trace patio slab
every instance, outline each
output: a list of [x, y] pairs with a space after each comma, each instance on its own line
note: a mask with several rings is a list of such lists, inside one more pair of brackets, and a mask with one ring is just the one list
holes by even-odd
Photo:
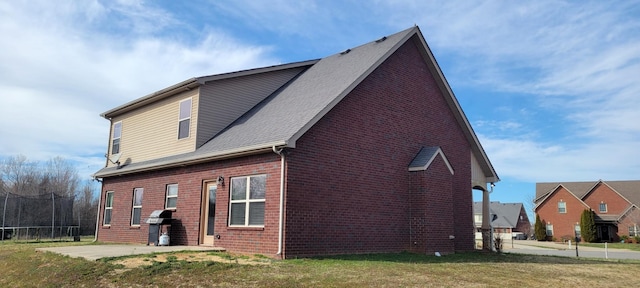
[[160, 246], [128, 244], [116, 244], [112, 245], [86, 245], [74, 246], [56, 247], [36, 248], [36, 251], [45, 252], [51, 252], [64, 255], [75, 258], [83, 258], [94, 261], [102, 258], [127, 256], [132, 255], [138, 255], [156, 253], [165, 253], [179, 251], [225, 251], [225, 248], [205, 246]]

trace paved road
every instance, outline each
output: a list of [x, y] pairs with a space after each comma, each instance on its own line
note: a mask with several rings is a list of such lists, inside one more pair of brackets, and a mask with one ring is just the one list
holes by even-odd
[[[570, 257], [576, 257], [575, 245], [573, 243], [569, 249], [569, 244], [564, 244], [545, 242], [541, 242], [529, 240], [514, 240], [513, 244], [509, 241], [503, 244], [503, 251], [506, 253], [518, 253], [523, 254], [546, 255]], [[578, 256], [582, 258], [596, 258], [619, 259], [627, 259], [640, 260], [640, 252], [620, 249], [609, 249], [589, 247], [578, 245]]]

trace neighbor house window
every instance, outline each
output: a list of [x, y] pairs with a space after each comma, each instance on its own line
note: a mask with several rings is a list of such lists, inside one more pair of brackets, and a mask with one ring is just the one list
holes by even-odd
[[483, 222], [482, 221], [482, 216], [481, 214], [478, 214], [474, 215], [474, 222], [479, 223]]
[[566, 202], [562, 201], [558, 202], [558, 213], [566, 213]]
[[166, 186], [166, 200], [165, 209], [176, 209], [177, 207], [178, 188], [178, 184], [171, 184]]
[[192, 100], [193, 99], [190, 98], [180, 101], [179, 106], [179, 118], [178, 135], [178, 139], [188, 138], [190, 134], [190, 125], [192, 105]]
[[607, 204], [603, 202], [602, 201], [599, 205], [599, 212], [603, 213], [607, 212]]
[[632, 225], [628, 227], [629, 236], [640, 236], [640, 226], [638, 225]]
[[105, 201], [104, 216], [103, 221], [103, 225], [108, 226], [110, 226], [112, 217], [113, 197], [113, 191], [108, 191], [106, 192]]
[[546, 235], [549, 236], [553, 236], [553, 225], [551, 224], [547, 224], [546, 227]]
[[138, 226], [140, 225], [141, 215], [142, 204], [143, 192], [143, 188], [135, 188], [133, 192], [132, 214], [131, 221], [131, 226]]
[[229, 226], [264, 226], [265, 205], [266, 175], [259, 175], [257, 176], [239, 177], [231, 179], [231, 188], [229, 222]]
[[120, 121], [121, 122], [116, 122], [113, 127], [113, 131], [112, 144], [111, 154], [118, 154], [120, 151], [120, 141], [122, 130], [122, 122]]

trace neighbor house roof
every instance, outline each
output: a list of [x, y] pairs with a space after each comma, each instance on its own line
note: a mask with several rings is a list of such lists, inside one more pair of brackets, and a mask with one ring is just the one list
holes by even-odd
[[[513, 228], [517, 227], [518, 222], [521, 210], [523, 209], [523, 203], [501, 203], [497, 201], [492, 201], [494, 202], [490, 202], [490, 213], [497, 215], [497, 219], [492, 222], [492, 226], [495, 228]], [[474, 210], [474, 214], [482, 214], [482, 202], [474, 202], [473, 208]]]
[[640, 205], [640, 181], [636, 180], [632, 181], [607, 181], [600, 180], [596, 181], [574, 182], [552, 182], [536, 183], [536, 197], [534, 202], [539, 203], [548, 197], [560, 185], [562, 186], [577, 198], [583, 200], [597, 185], [601, 183], [609, 187], [631, 203], [636, 205]]
[[[293, 63], [288, 65], [309, 65], [309, 68], [248, 112], [193, 152], [127, 165], [118, 169], [114, 167], [104, 168], [96, 173], [94, 177], [105, 177], [161, 168], [183, 165], [231, 157], [236, 155], [284, 147], [294, 148], [298, 139], [316, 123], [402, 45], [409, 41], [413, 41], [419, 49], [447, 102], [470, 144], [472, 150], [489, 182], [498, 182], [499, 178], [433, 56], [426, 43], [418, 27], [416, 26], [363, 45], [317, 60]], [[207, 81], [214, 81], [218, 78], [232, 77], [233, 73], [217, 75], [190, 79], [103, 113], [103, 117], [108, 117], [129, 111], [156, 99], [195, 87]], [[272, 66], [258, 70], [282, 69], [282, 66]], [[248, 70], [244, 73], [255, 73], [257, 70]]]

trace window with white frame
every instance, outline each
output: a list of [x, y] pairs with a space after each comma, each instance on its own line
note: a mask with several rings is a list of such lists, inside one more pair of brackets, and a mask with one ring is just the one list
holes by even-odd
[[143, 193], [143, 188], [135, 188], [133, 192], [132, 211], [131, 222], [131, 226], [138, 226], [140, 225], [141, 217], [142, 203]]
[[178, 135], [178, 139], [188, 138], [190, 134], [190, 125], [192, 105], [192, 99], [188, 98], [179, 102], [179, 116]]
[[565, 202], [561, 200], [562, 201], [558, 202], [558, 213], [566, 213], [566, 202]]
[[604, 213], [608, 212], [607, 211], [607, 204], [605, 202], [601, 202], [599, 205], [599, 212]]
[[110, 226], [112, 217], [113, 200], [113, 196], [114, 192], [112, 191], [107, 191], [105, 197], [105, 205], [104, 210], [103, 225], [108, 226]]
[[177, 208], [178, 188], [178, 184], [170, 184], [166, 186], [166, 194], [165, 209], [175, 209]]
[[551, 224], [547, 224], [546, 227], [546, 235], [549, 236], [553, 236], [553, 225]]
[[122, 130], [122, 122], [120, 121], [121, 122], [116, 122], [113, 127], [112, 145], [111, 154], [118, 154], [120, 151], [120, 142]]
[[479, 223], [483, 222], [482, 221], [482, 214], [475, 214], [474, 217], [474, 222]]
[[637, 225], [636, 224], [628, 226], [628, 232], [629, 236], [640, 236], [640, 225]]
[[237, 177], [231, 178], [231, 190], [229, 210], [229, 226], [264, 226], [265, 204], [266, 180], [266, 175], [255, 175], [257, 176]]

